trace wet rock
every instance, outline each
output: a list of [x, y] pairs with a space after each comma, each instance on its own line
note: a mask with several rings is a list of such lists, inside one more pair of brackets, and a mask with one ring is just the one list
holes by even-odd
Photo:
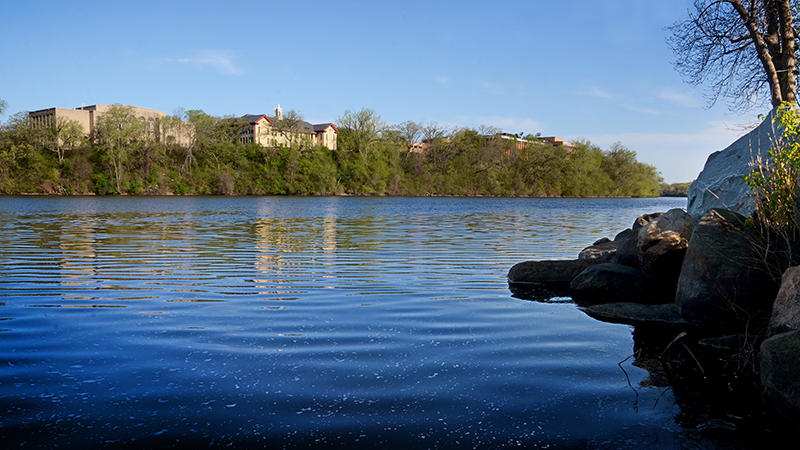
[[684, 210], [675, 208], [659, 216], [640, 229], [638, 233], [638, 254], [642, 270], [648, 280], [654, 285], [655, 289], [671, 301], [673, 300], [684, 256], [688, 247], [689, 240], [696, 225], [696, 221]]
[[770, 264], [763, 256], [764, 243], [759, 234], [745, 225], [745, 218], [737, 213], [721, 209], [713, 209], [703, 216], [692, 234], [680, 273], [675, 300], [681, 311], [682, 317], [688, 322], [709, 332], [717, 332], [721, 334], [733, 334], [745, 331], [754, 332], [765, 329], [778, 288], [778, 282], [770, 274]]
[[593, 260], [599, 263], [604, 262], [610, 262], [617, 250], [617, 242], [609, 240], [608, 238], [604, 238], [597, 241], [592, 245], [582, 250], [577, 259], [584, 259]]
[[637, 269], [617, 264], [604, 263], [590, 266], [573, 279], [570, 285], [573, 297], [578, 303], [591, 304], [613, 302], [651, 302], [642, 272]]
[[760, 375], [764, 391], [770, 402], [777, 412], [789, 420], [796, 426], [800, 426], [800, 376], [800, 357], [800, 330], [776, 335], [767, 339], [761, 344], [760, 361]]
[[633, 221], [632, 228], [624, 230], [616, 235], [613, 241], [617, 243], [617, 249], [610, 262], [636, 268], [641, 268], [639, 253], [639, 248], [638, 235], [641, 228], [642, 228], [664, 213], [659, 212], [654, 213], [644, 214]]
[[528, 261], [515, 264], [509, 271], [507, 275], [510, 287], [515, 296], [528, 299], [542, 299], [570, 295], [569, 283], [585, 269], [599, 262], [594, 260], [584, 259], [582, 260], [560, 260]]
[[681, 316], [678, 308], [674, 303], [650, 305], [635, 303], [624, 302], [620, 303], [612, 303], [590, 306], [583, 309], [590, 316], [598, 320], [606, 322], [648, 327], [685, 327], [689, 325]]
[[513, 283], [553, 283], [564, 282], [568, 283], [585, 269], [595, 264], [592, 260], [559, 260], [529, 261], [516, 264], [509, 270], [508, 277], [509, 281]]
[[787, 269], [783, 274], [780, 288], [773, 306], [772, 312], [767, 332], [767, 337], [782, 333], [796, 330], [800, 330], [800, 266], [795, 266]]
[[613, 241], [617, 243], [615, 252], [610, 262], [636, 268], [640, 268], [640, 263], [638, 245], [638, 231], [634, 231], [633, 229], [628, 229], [618, 233]]
[[632, 226], [632, 230], [637, 230], [647, 225], [654, 220], [664, 214], [663, 212], [659, 212], [655, 213], [645, 214], [638, 217], [634, 222]]

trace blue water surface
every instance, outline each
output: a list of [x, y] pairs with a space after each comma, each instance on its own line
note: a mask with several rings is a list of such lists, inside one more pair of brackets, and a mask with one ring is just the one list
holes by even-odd
[[595, 321], [565, 297], [537, 303], [512, 297], [505, 275], [515, 262], [537, 259], [570, 259], [600, 237], [612, 237], [640, 215], [685, 206], [686, 199], [582, 199], [195, 197], [0, 197], [0, 435], [7, 448], [306, 448], [310, 447], [379, 448], [722, 448], [715, 441], [698, 438], [675, 418], [683, 414], [672, 389], [635, 364], [631, 327]]

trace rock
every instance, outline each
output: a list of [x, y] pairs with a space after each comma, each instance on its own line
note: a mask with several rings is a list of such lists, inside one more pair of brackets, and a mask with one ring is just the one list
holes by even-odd
[[608, 238], [603, 238], [603, 239], [596, 241], [593, 245], [586, 248], [580, 252], [578, 259], [584, 259], [593, 260], [599, 263], [604, 262], [610, 262], [617, 250], [617, 242], [609, 240]]
[[531, 299], [539, 299], [570, 295], [569, 284], [582, 271], [599, 262], [592, 260], [584, 259], [582, 260], [561, 260], [529, 261], [516, 264], [510, 269], [507, 276], [511, 290], [518, 297]]
[[634, 231], [633, 229], [628, 229], [616, 235], [614, 242], [617, 243], [615, 252], [610, 262], [636, 268], [641, 268], [640, 263], [638, 245], [638, 231]]
[[745, 331], [756, 333], [765, 330], [779, 284], [777, 280], [770, 272], [773, 262], [765, 260], [763, 254], [765, 245], [757, 231], [745, 227], [745, 218], [737, 213], [721, 209], [713, 209], [702, 217], [692, 234], [680, 273], [675, 300], [681, 311], [682, 316], [687, 322], [711, 332], [721, 332], [725, 334], [733, 334]]
[[665, 213], [660, 212], [656, 212], [658, 213], [645, 214], [637, 218], [634, 222], [632, 226], [632, 230], [637, 230], [645, 226]]
[[800, 330], [800, 266], [795, 266], [787, 269], [783, 275], [779, 291], [775, 300], [767, 332], [768, 337], [781, 333], [797, 330]]
[[724, 150], [713, 153], [709, 156], [702, 171], [691, 185], [688, 196], [688, 213], [698, 220], [708, 211], [713, 208], [724, 208], [748, 216], [754, 211], [755, 203], [750, 194], [752, 190], [743, 182], [743, 177], [751, 172], [751, 163], [760, 156], [765, 159], [777, 133], [772, 121], [775, 114], [774, 109], [758, 127], [746, 135], [740, 138]]
[[573, 279], [569, 286], [572, 292], [573, 299], [580, 304], [592, 304], [612, 302], [650, 302], [642, 272], [627, 266], [609, 263], [604, 263], [590, 266]]
[[765, 394], [776, 411], [789, 420], [796, 426], [800, 426], [800, 376], [800, 357], [800, 330], [776, 335], [765, 340], [760, 346], [760, 375]]
[[614, 241], [617, 243], [616, 250], [610, 262], [636, 268], [640, 268], [639, 250], [638, 243], [638, 233], [640, 229], [656, 218], [664, 214], [658, 211], [657, 213], [645, 214], [637, 218], [632, 224], [632, 228], [624, 230], [615, 236]]
[[584, 308], [584, 311], [590, 316], [598, 320], [606, 322], [649, 327], [684, 327], [689, 325], [681, 316], [678, 307], [673, 303], [650, 305], [637, 303], [621, 302], [619, 303], [612, 303], [595, 305]]
[[640, 266], [647, 279], [654, 285], [656, 290], [673, 301], [684, 256], [688, 247], [689, 240], [696, 225], [696, 221], [691, 216], [681, 209], [672, 209], [656, 218], [640, 229], [638, 233], [638, 254], [640, 261]]
[[516, 283], [553, 283], [564, 282], [569, 283], [580, 273], [595, 263], [590, 260], [546, 260], [544, 261], [529, 261], [516, 264], [509, 270], [508, 275], [509, 282]]

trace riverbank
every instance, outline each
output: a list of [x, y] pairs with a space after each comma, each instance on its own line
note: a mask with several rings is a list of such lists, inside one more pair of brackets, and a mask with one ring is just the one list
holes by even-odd
[[[613, 240], [603, 238], [583, 250], [575, 260], [537, 261], [518, 263], [509, 270], [508, 277], [512, 292], [521, 297], [544, 300], [558, 296], [570, 296], [589, 315], [599, 320], [631, 325], [644, 332], [661, 336], [658, 352], [663, 356], [671, 349], [686, 349], [676, 357], [684, 364], [693, 365], [706, 377], [731, 385], [729, 379], [745, 380], [745, 394], [759, 405], [767, 397], [769, 406], [779, 413], [788, 424], [800, 428], [800, 399], [797, 395], [797, 352], [800, 329], [800, 271], [795, 268], [797, 255], [770, 237], [770, 231], [760, 229], [745, 217], [728, 210], [712, 208], [697, 221], [680, 208], [662, 213], [645, 214], [636, 219], [631, 227], [618, 233]], [[728, 424], [729, 432], [741, 433], [743, 425]], [[700, 424], [714, 427], [720, 424]]]

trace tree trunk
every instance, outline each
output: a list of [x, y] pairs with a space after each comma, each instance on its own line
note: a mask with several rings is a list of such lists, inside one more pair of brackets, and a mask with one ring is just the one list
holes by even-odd
[[767, 27], [766, 34], [762, 34], [758, 28], [758, 16], [755, 11], [750, 11], [743, 4], [741, 0], [728, 0], [740, 16], [746, 26], [755, 46], [758, 57], [763, 66], [771, 94], [771, 102], [774, 108], [785, 102], [796, 103], [795, 46], [795, 36], [792, 11], [791, 0], [766, 0], [764, 6], [764, 17]]
[[781, 75], [781, 88], [783, 101], [796, 104], [796, 78], [795, 67], [796, 63], [795, 52], [795, 36], [791, 4], [791, 0], [781, 0], [778, 6], [782, 43], [782, 56], [781, 66], [783, 72]]

